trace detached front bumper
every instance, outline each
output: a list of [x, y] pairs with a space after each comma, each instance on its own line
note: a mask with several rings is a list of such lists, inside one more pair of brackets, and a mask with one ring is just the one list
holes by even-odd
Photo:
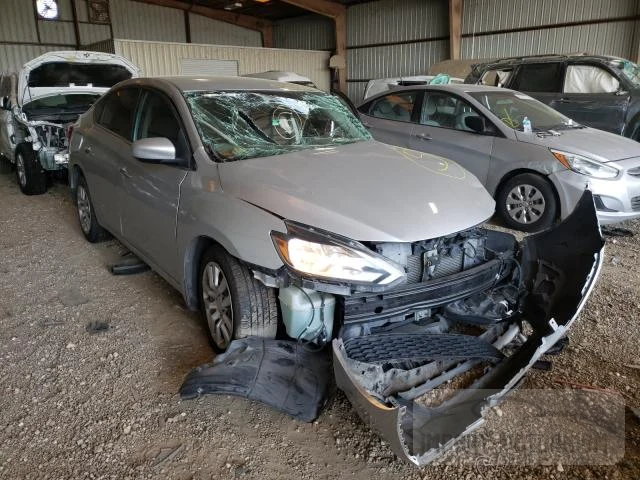
[[[337, 385], [347, 396], [360, 417], [383, 437], [399, 457], [419, 466], [428, 464], [453, 445], [458, 439], [477, 428], [484, 422], [483, 416], [488, 408], [501, 402], [507, 393], [519, 385], [527, 371], [560, 339], [565, 336], [584, 306], [597, 280], [603, 260], [603, 243], [591, 194], [588, 190], [582, 197], [569, 218], [555, 228], [529, 237], [521, 244], [521, 258], [522, 272], [528, 280], [528, 295], [522, 318], [516, 321], [495, 326], [495, 331], [480, 337], [457, 335], [468, 340], [483, 341], [490, 355], [492, 350], [504, 352], [500, 360], [494, 361], [489, 369], [468, 388], [461, 388], [451, 397], [438, 405], [426, 406], [416, 401], [416, 390], [426, 391], [432, 379], [420, 385], [406, 384], [407, 390], [399, 391], [397, 379], [390, 378], [387, 366], [368, 361], [366, 355], [350, 352], [348, 338], [338, 338], [333, 341], [334, 368]], [[441, 378], [453, 378], [457, 371], [466, 371], [463, 367], [477, 364], [485, 353], [466, 348], [469, 358], [465, 360], [451, 352], [445, 369], [437, 373]], [[382, 345], [389, 343], [389, 337], [384, 335], [370, 335], [367, 340], [374, 346], [377, 337]], [[425, 356], [443, 361], [447, 356], [446, 352], [430, 348], [434, 352]], [[386, 396], [380, 385], [394, 383], [392, 393]], [[529, 327], [529, 332], [522, 328], [524, 321]], [[407, 353], [391, 352], [398, 357]]]

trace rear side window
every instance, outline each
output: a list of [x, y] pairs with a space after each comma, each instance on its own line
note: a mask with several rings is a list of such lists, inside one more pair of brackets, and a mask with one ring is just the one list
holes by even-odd
[[373, 102], [370, 107], [369, 114], [374, 117], [391, 120], [407, 122], [411, 121], [413, 111], [417, 96], [417, 92], [399, 92], [387, 95]]
[[520, 66], [514, 84], [509, 88], [526, 92], [559, 92], [560, 88], [561, 72], [563, 63], [543, 63], [541, 64], [524, 64]]
[[101, 112], [97, 123], [116, 134], [129, 141], [132, 141], [132, 129], [139, 91], [136, 87], [131, 89], [122, 89], [108, 94], [100, 103]]

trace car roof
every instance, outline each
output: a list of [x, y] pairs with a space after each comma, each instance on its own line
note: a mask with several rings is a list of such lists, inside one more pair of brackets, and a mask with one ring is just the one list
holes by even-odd
[[499, 65], [503, 64], [506, 65], [526, 63], [540, 63], [572, 60], [593, 61], [607, 63], [625, 60], [619, 57], [581, 53], [575, 53], [573, 54], [547, 54], [526, 56], [514, 57], [508, 57], [484, 63], [478, 63], [477, 65], [482, 67], [489, 66]]
[[396, 92], [422, 90], [435, 91], [446, 91], [459, 94], [464, 93], [470, 93], [494, 91], [499, 92], [516, 92], [513, 90], [500, 87], [470, 84], [444, 84], [442, 85], [416, 85], [400, 87], [385, 91], [365, 99], [361, 104], [367, 103], [373, 100]]
[[159, 77], [137, 78], [121, 83], [122, 86], [133, 84], [141, 86], [157, 86], [158, 84], [171, 85], [179, 90], [183, 92], [200, 91], [236, 91], [240, 90], [257, 91], [272, 91], [276, 92], [295, 91], [302, 91], [317, 92], [317, 90], [312, 88], [301, 85], [276, 81], [267, 79], [233, 76], [167, 76], [165, 77]]

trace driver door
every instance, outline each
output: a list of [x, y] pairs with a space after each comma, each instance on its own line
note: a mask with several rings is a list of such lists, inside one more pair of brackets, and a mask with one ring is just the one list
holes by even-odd
[[490, 121], [462, 98], [444, 91], [425, 91], [423, 106], [419, 124], [415, 125], [410, 140], [409, 148], [416, 150], [441, 156], [455, 161], [472, 173], [485, 185], [488, 175], [494, 142], [494, 136], [489, 134], [475, 132], [466, 125], [465, 119], [470, 116], [478, 116], [484, 119], [486, 125], [491, 125]]
[[133, 157], [131, 150], [119, 172], [123, 178], [125, 195], [122, 216], [122, 224], [123, 236], [149, 261], [158, 269], [175, 279], [179, 278], [180, 265], [177, 259], [176, 234], [176, 225], [181, 185], [189, 171], [191, 152], [182, 123], [171, 101], [159, 91], [144, 89], [141, 94], [141, 102], [135, 122], [133, 138], [134, 142], [139, 139], [161, 137], [170, 139], [176, 150], [176, 158], [182, 160], [181, 165], [158, 164], [143, 162]]

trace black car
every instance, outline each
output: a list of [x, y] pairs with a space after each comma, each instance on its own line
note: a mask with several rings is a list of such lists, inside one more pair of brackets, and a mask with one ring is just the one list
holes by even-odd
[[640, 141], [640, 67], [631, 61], [616, 57], [579, 54], [573, 55], [548, 55], [510, 58], [474, 65], [465, 82], [505, 87], [523, 92], [545, 103], [576, 121], [585, 125], [625, 136]]

